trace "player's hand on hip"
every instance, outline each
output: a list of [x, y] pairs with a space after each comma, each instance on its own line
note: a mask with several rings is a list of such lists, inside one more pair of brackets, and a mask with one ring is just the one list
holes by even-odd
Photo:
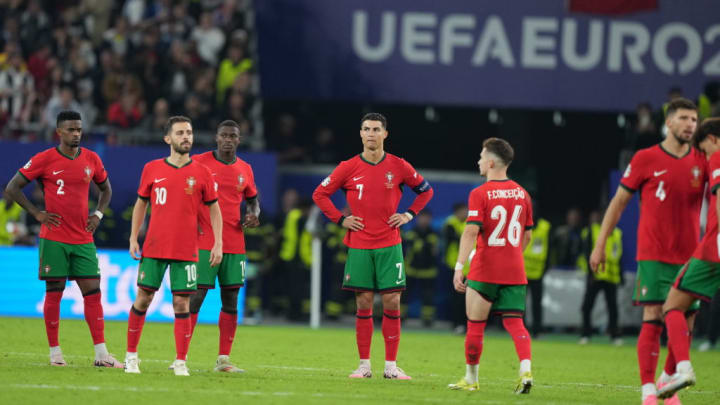
[[363, 219], [359, 217], [353, 216], [352, 215], [347, 217], [343, 220], [342, 225], [345, 228], [355, 231], [359, 231], [363, 229], [364, 229]]
[[218, 266], [221, 262], [223, 257], [222, 246], [222, 245], [215, 244], [212, 249], [210, 253], [210, 263], [211, 267]]
[[243, 227], [248, 227], [253, 228], [259, 226], [259, 220], [257, 216], [250, 214], [246, 214], [244, 220], [242, 224]]
[[395, 213], [389, 218], [388, 223], [391, 227], [396, 228], [397, 228], [407, 223], [412, 219], [409, 215], [410, 214], [400, 213]]
[[466, 289], [466, 284], [464, 278], [463, 271], [461, 270], [456, 270], [454, 273], [453, 280], [453, 284], [456, 291], [460, 293], [465, 293]]
[[45, 211], [41, 211], [34, 217], [38, 222], [45, 225], [49, 228], [58, 227], [61, 225], [61, 219], [62, 217], [58, 214], [52, 213]]
[[140, 248], [138, 243], [137, 240], [130, 240], [129, 243], [129, 252], [132, 258], [136, 260], [140, 260], [141, 259]]
[[98, 227], [100, 222], [100, 218], [98, 216], [94, 215], [90, 215], [88, 218], [85, 230], [90, 233], [94, 233], [97, 228]]
[[605, 247], [603, 246], [595, 246], [592, 252], [589, 260], [589, 264], [591, 268], [594, 273], [603, 272], [605, 271], [605, 260], [606, 262]]

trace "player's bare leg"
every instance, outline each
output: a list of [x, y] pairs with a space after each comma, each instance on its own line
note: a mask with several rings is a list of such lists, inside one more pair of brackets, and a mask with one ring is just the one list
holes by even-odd
[[655, 376], [660, 348], [660, 337], [663, 328], [662, 319], [662, 305], [645, 305], [643, 308], [643, 321], [637, 344], [637, 354], [641, 381], [642, 391], [641, 397], [643, 405], [653, 405], [657, 404], [657, 389], [655, 383]]
[[175, 315], [174, 328], [174, 333], [176, 349], [176, 358], [173, 364], [173, 370], [175, 375], [180, 376], [189, 376], [189, 372], [186, 363], [191, 330], [190, 309], [190, 297], [186, 294], [173, 294], [173, 307]]
[[466, 375], [456, 383], [447, 385], [450, 389], [475, 391], [479, 388], [478, 381], [478, 374], [479, 362], [482, 352], [484, 331], [490, 311], [492, 303], [484, 298], [475, 290], [468, 288], [465, 291], [467, 326], [465, 344], [466, 370]]
[[662, 385], [657, 393], [659, 398], [666, 398], [665, 403], [672, 399], [680, 389], [694, 385], [696, 381], [695, 375], [691, 364], [689, 355], [690, 339], [690, 328], [684, 314], [696, 299], [692, 296], [685, 292], [672, 287], [662, 308], [667, 329], [668, 337], [668, 345], [673, 351], [676, 362], [676, 372], [667, 383]]
[[116, 360], [113, 356], [109, 354], [105, 343], [104, 330], [104, 315], [101, 300], [100, 279], [78, 279], [77, 282], [82, 294], [84, 303], [84, 315], [90, 331], [93, 341], [95, 353], [94, 365], [99, 367], [124, 368], [124, 364]]
[[239, 288], [221, 288], [221, 295], [222, 306], [219, 318], [218, 324], [219, 330], [219, 349], [218, 356], [216, 363], [215, 371], [237, 373], [245, 372], [230, 362], [230, 354], [235, 335], [237, 328], [237, 303]]
[[142, 288], [138, 288], [136, 298], [132, 306], [129, 314], [127, 338], [127, 345], [125, 361], [125, 373], [140, 373], [139, 366], [139, 360], [137, 350], [138, 345], [144, 324], [146, 312], [154, 297], [154, 291], [147, 290]]
[[411, 380], [410, 376], [406, 375], [404, 371], [398, 367], [396, 362], [401, 332], [401, 322], [400, 315], [401, 295], [401, 291], [381, 293], [383, 308], [382, 331], [385, 343], [385, 366], [384, 377], [390, 379]]
[[370, 378], [372, 375], [370, 361], [370, 349], [373, 332], [373, 328], [372, 309], [374, 297], [374, 293], [370, 291], [366, 292], [356, 292], [356, 305], [357, 309], [356, 316], [356, 340], [358, 348], [359, 358], [359, 366], [354, 372], [349, 375], [350, 378]]
[[66, 364], [63, 357], [58, 338], [59, 332], [60, 303], [66, 283], [63, 279], [62, 281], [46, 281], [46, 291], [43, 309], [43, 314], [46, 327], [46, 332], [50, 349], [50, 365], [55, 366], [65, 366]]

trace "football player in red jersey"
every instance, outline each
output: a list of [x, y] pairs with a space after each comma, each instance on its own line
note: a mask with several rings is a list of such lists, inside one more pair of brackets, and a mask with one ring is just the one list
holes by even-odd
[[[243, 139], [239, 126], [235, 121], [227, 120], [219, 124], [216, 135], [217, 150], [193, 156], [194, 160], [206, 166], [210, 171], [217, 186], [218, 199], [223, 221], [223, 259], [219, 266], [211, 267], [207, 258], [214, 243], [214, 238], [210, 230], [210, 217], [208, 208], [203, 208], [200, 213], [199, 223], [200, 227], [198, 273], [198, 290], [190, 298], [190, 313], [193, 331], [202, 304], [209, 289], [215, 288], [215, 280], [218, 279], [221, 289], [222, 306], [218, 321], [219, 331], [219, 351], [214, 371], [227, 372], [239, 372], [243, 371], [231, 363], [229, 357], [237, 326], [237, 302], [239, 289], [244, 285], [245, 278], [246, 254], [243, 227], [259, 227], [260, 206], [252, 168], [249, 164], [236, 156], [237, 149]], [[242, 201], [246, 201], [246, 213], [244, 219], [240, 216]]]
[[[382, 330], [386, 348], [384, 378], [411, 380], [396, 363], [400, 334], [400, 297], [406, 283], [399, 227], [409, 222], [432, 198], [433, 192], [428, 182], [405, 160], [384, 151], [384, 141], [388, 135], [386, 118], [379, 113], [368, 113], [361, 120], [360, 136], [363, 144], [363, 152], [348, 160], [341, 162], [313, 193], [313, 200], [330, 220], [348, 229], [343, 242], [349, 247], [344, 277], [343, 289], [355, 291], [357, 308], [356, 321], [356, 334], [360, 364], [349, 378], [368, 378], [372, 376], [370, 364], [370, 346], [373, 332], [372, 307], [375, 291], [381, 294], [383, 305]], [[329, 199], [339, 188], [343, 190], [351, 212], [350, 216], [344, 216]], [[403, 185], [410, 187], [417, 195], [409, 209], [402, 213], [396, 212], [401, 198]]]
[[[531, 198], [526, 190], [507, 177], [507, 169], [514, 157], [514, 151], [507, 141], [497, 138], [488, 138], [484, 142], [478, 163], [481, 175], [487, 178], [487, 182], [471, 191], [469, 198], [467, 222], [460, 241], [453, 282], [456, 291], [466, 294], [467, 333], [465, 343], [466, 375], [455, 384], [450, 384], [448, 388], [473, 391], [478, 389], [478, 365], [482, 352], [484, 331], [489, 315], [493, 313], [502, 314], [503, 325], [513, 340], [520, 363], [518, 384], [515, 393], [528, 394], [532, 386], [531, 363], [531, 338], [523, 322], [527, 281], [525, 272], [523, 250], [530, 241], [533, 223]], [[463, 269], [473, 248], [477, 250], [471, 261], [467, 281], [464, 280]]]
[[[699, 223], [700, 212], [707, 176], [707, 158], [689, 144], [697, 125], [697, 108], [692, 101], [678, 97], [669, 104], [665, 123], [668, 130], [667, 138], [655, 146], [640, 150], [634, 155], [605, 214], [597, 240], [590, 257], [590, 265], [593, 271], [603, 271], [607, 238], [618, 222], [623, 211], [636, 191], [640, 192], [640, 216], [638, 226], [637, 253], [638, 270], [633, 297], [634, 305], [643, 305], [643, 321], [637, 345], [637, 352], [642, 390], [641, 398], [644, 405], [657, 405], [657, 391], [655, 380], [662, 329], [662, 305], [682, 265], [687, 261], [698, 244], [700, 232]], [[676, 360], [671, 346], [663, 371], [656, 384], [660, 386], [668, 383], [676, 368]], [[697, 307], [696, 303], [690, 309], [688, 320], [691, 326]], [[675, 404], [680, 403], [676, 396], [664, 402]]]
[[[129, 373], [140, 373], [137, 349], [147, 310], [151, 303], [155, 293], [161, 286], [164, 274], [168, 266], [175, 315], [174, 332], [176, 348], [176, 359], [173, 364], [174, 375], [189, 376], [186, 359], [191, 329], [189, 307], [190, 295], [197, 290], [198, 236], [198, 216], [203, 204], [209, 205], [209, 214], [215, 242], [207, 259], [213, 267], [222, 261], [222, 218], [211, 173], [205, 166], [191, 159], [189, 154], [193, 141], [193, 131], [189, 117], [173, 116], [168, 119], [164, 129], [164, 140], [170, 147], [170, 156], [147, 163], [143, 169], [136, 203], [133, 210], [129, 248], [132, 257], [139, 260], [137, 296], [129, 314], [125, 371]], [[141, 255], [137, 237], [144, 220], [148, 202], [151, 206], [151, 215]]]
[[718, 218], [720, 214], [720, 200], [717, 196], [720, 185], [720, 127], [720, 118], [711, 118], [703, 121], [693, 138], [694, 145], [706, 155], [709, 160], [708, 172], [711, 193], [706, 230], [703, 239], [677, 277], [663, 306], [664, 319], [667, 329], [669, 344], [677, 361], [676, 372], [668, 383], [658, 388], [658, 398], [671, 398], [681, 389], [695, 384], [696, 380], [694, 371], [690, 362], [689, 350], [690, 346], [689, 337], [690, 333], [685, 317], [686, 312], [697, 298], [710, 302], [720, 287], [720, 263], [718, 225]]
[[[79, 146], [82, 135], [82, 125], [80, 113], [73, 111], [64, 111], [57, 115], [57, 131], [61, 143], [57, 146], [34, 155], [15, 175], [6, 188], [7, 195], [19, 204], [41, 224], [39, 251], [40, 259], [39, 278], [46, 281], [46, 292], [43, 311], [50, 350], [50, 365], [66, 366], [58, 341], [60, 303], [67, 280], [75, 280], [83, 295], [85, 316], [95, 347], [95, 366], [122, 368], [122, 364], [109, 355], [105, 344], [103, 310], [101, 302], [100, 272], [93, 235], [110, 201], [112, 192], [108, 176], [100, 159], [96, 153]], [[44, 192], [45, 210], [41, 210], [26, 198], [21, 189], [36, 179]], [[88, 216], [88, 194], [91, 181], [97, 185], [100, 191], [96, 210]]]

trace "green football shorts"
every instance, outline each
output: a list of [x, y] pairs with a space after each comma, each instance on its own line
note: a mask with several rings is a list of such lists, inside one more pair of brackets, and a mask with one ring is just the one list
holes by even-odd
[[191, 294], [197, 290], [197, 263], [195, 262], [143, 257], [140, 262], [138, 273], [137, 285], [141, 288], [152, 291], [157, 291], [160, 287], [162, 283], [165, 271], [169, 266], [170, 270], [170, 283], [171, 291], [175, 294]]
[[526, 292], [526, 285], [506, 285], [482, 282], [468, 279], [467, 286], [478, 292], [484, 298], [492, 303], [490, 313], [510, 314], [514, 313], [523, 314], [525, 310]]
[[217, 266], [211, 267], [209, 262], [210, 258], [210, 251], [199, 249], [199, 259], [197, 264], [198, 274], [198, 288], [205, 289], [214, 289], [216, 277], [218, 280], [221, 288], [241, 288], [244, 284], [246, 260], [246, 254], [234, 254], [224, 253], [221, 263]]
[[674, 287], [705, 301], [710, 302], [720, 287], [720, 263], [700, 260], [692, 257], [687, 264], [682, 269], [675, 280]]
[[84, 279], [100, 279], [100, 272], [95, 244], [93, 243], [79, 244], [69, 244], [40, 238], [39, 243], [39, 279], [43, 280], [52, 281]]
[[374, 249], [359, 249], [349, 248], [345, 268], [342, 288], [346, 290], [359, 291], [376, 291], [381, 292], [400, 291], [405, 290], [406, 280], [401, 243], [389, 247]]

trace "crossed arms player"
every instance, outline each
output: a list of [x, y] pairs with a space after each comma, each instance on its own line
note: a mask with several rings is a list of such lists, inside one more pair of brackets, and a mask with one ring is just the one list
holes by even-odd
[[[341, 162], [313, 193], [313, 200], [330, 220], [348, 229], [343, 242], [349, 247], [344, 276], [343, 289], [355, 291], [357, 308], [356, 319], [356, 336], [360, 362], [359, 366], [349, 378], [370, 378], [372, 374], [370, 364], [370, 348], [373, 331], [372, 308], [375, 291], [381, 294], [383, 306], [382, 330], [385, 343], [385, 361], [384, 378], [411, 380], [396, 363], [401, 328], [400, 319], [400, 297], [406, 283], [399, 227], [409, 222], [432, 198], [433, 191], [428, 182], [405, 160], [384, 151], [384, 141], [388, 135], [386, 118], [380, 114], [368, 113], [361, 120], [360, 136], [364, 147], [362, 153], [346, 161]], [[403, 185], [409, 186], [417, 195], [409, 209], [403, 213], [396, 212], [401, 198]], [[343, 190], [351, 212], [350, 216], [344, 216], [329, 198], [339, 189]]]

